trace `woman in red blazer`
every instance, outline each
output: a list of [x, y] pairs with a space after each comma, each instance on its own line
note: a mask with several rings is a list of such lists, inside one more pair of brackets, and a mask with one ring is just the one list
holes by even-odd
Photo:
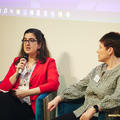
[[[33, 111], [35, 114], [35, 108], [36, 98], [41, 94], [47, 92], [56, 91], [58, 88], [59, 84], [58, 77], [59, 77], [56, 66], [55, 61], [52, 57], [51, 59], [50, 56], [43, 33], [40, 30], [32, 28], [25, 31], [24, 36], [22, 42], [22, 46], [18, 57], [15, 58], [6, 76], [0, 85], [0, 89], [5, 91], [9, 91], [10, 90], [10, 92], [3, 94], [1, 91], [0, 95], [0, 99], [2, 98], [2, 101], [0, 100], [0, 117], [3, 112], [4, 120], [18, 120], [18, 113], [20, 117], [21, 115], [20, 119], [25, 120], [23, 119], [28, 120], [32, 119], [34, 115], [32, 115], [31, 106]], [[11, 109], [12, 106], [14, 106], [14, 110], [15, 112], [12, 116], [13, 111], [8, 111], [10, 115], [6, 115], [8, 114], [6, 112], [4, 116], [4, 110], [2, 109]], [[6, 102], [11, 101], [12, 98], [12, 101], [17, 101], [20, 105], [19, 109], [18, 107], [15, 103], [15, 102], [8, 104], [11, 106], [5, 106]], [[10, 116], [6, 119], [5, 116]], [[15, 90], [13, 91], [11, 93], [11, 90]], [[7, 96], [12, 96], [11, 98]], [[27, 58], [24, 57], [28, 56], [27, 57]], [[8, 99], [10, 100], [5, 100]]]

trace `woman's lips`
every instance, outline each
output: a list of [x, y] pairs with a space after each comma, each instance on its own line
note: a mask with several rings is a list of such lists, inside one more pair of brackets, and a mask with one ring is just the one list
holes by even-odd
[[30, 50], [30, 47], [26, 47], [26, 50]]

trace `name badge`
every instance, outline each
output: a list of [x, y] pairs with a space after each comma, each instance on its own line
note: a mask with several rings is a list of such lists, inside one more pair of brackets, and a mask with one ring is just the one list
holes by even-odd
[[94, 81], [97, 82], [100, 80], [99, 74], [98, 76], [97, 74], [94, 78]]

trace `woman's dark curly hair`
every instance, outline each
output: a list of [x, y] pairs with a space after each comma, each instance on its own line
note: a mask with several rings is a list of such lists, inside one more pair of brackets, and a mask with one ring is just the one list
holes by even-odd
[[[46, 40], [43, 33], [39, 30], [34, 28], [29, 28], [31, 29], [26, 30], [24, 34], [25, 37], [25, 34], [29, 33], [33, 33], [35, 36], [37, 40], [37, 43], [40, 44], [41, 44], [41, 48], [39, 49], [38, 50], [36, 58], [40, 60], [42, 64], [46, 62], [46, 58], [49, 57], [50, 57], [50, 53], [47, 47]], [[27, 55], [24, 50], [23, 44], [25, 43], [22, 43], [21, 49], [18, 56], [21, 58], [25, 56], [26, 55]], [[20, 59], [17, 61], [15, 62], [18, 63]]]

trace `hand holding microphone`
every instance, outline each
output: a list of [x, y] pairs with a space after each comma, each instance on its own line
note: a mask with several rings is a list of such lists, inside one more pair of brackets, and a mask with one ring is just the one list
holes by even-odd
[[24, 69], [25, 66], [27, 62], [28, 58], [29, 57], [25, 56], [24, 57], [20, 59], [20, 61], [17, 65], [16, 72], [17, 70], [17, 74], [16, 78], [18, 79]]

